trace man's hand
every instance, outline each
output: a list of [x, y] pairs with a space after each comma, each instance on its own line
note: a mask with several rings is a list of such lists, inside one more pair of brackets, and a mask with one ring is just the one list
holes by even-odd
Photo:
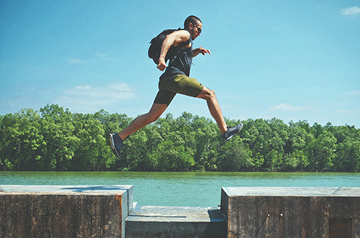
[[201, 53], [201, 54], [205, 55], [207, 52], [210, 56], [211, 54], [210, 50], [204, 48], [200, 46], [199, 48], [193, 50], [193, 57], [194, 57]]
[[210, 56], [211, 54], [210, 50], [204, 48], [200, 46], [199, 48], [198, 48], [201, 54], [205, 55], [207, 52]]
[[164, 71], [166, 67], [166, 63], [164, 59], [163, 58], [159, 58], [159, 65], [158, 63], [157, 67], [160, 71]]

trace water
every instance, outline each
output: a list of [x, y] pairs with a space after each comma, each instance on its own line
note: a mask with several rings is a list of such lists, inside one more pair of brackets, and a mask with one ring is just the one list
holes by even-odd
[[215, 207], [220, 203], [221, 187], [326, 187], [360, 187], [360, 173], [258, 173], [226, 172], [6, 172], [0, 171], [0, 184], [5, 185], [134, 185], [134, 200], [138, 205], [169, 206]]

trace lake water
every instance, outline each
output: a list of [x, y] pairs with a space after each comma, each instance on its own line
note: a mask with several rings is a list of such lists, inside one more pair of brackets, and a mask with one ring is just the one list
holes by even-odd
[[233, 172], [8, 172], [0, 171], [0, 184], [3, 185], [134, 185], [134, 200], [139, 205], [168, 206], [215, 207], [220, 203], [221, 187], [331, 187], [360, 187], [360, 173], [261, 173], [257, 172], [253, 173]]

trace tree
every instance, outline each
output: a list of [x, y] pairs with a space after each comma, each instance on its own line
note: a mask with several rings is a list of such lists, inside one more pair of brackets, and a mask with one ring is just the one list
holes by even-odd
[[216, 161], [217, 151], [220, 146], [219, 138], [221, 134], [218, 132], [218, 128], [216, 124], [210, 120], [205, 118], [206, 117], [201, 117], [195, 116], [193, 120], [193, 133], [192, 133], [194, 140], [194, 144], [192, 145], [194, 149], [194, 153], [195, 169], [201, 171], [210, 170], [217, 170]]
[[187, 170], [194, 165], [194, 159], [190, 158], [185, 155], [185, 151], [183, 146], [175, 146], [175, 144], [171, 141], [164, 141], [158, 145], [156, 149], [156, 153], [155, 151], [150, 155], [154, 160], [158, 162], [157, 165], [158, 170], [163, 171], [185, 171]]
[[[225, 143], [221, 138], [218, 127], [212, 120], [185, 112], [177, 118], [169, 114], [132, 135], [123, 142], [122, 155], [120, 160], [112, 153], [108, 137], [109, 133], [122, 130], [133, 120], [125, 114], [110, 114], [103, 109], [93, 114], [73, 114], [68, 110], [54, 104], [48, 105], [37, 111], [30, 109], [23, 109], [13, 114], [0, 115], [0, 170], [95, 170], [184, 171], [193, 170], [212, 171], [360, 171], [360, 130], [348, 125], [342, 126], [335, 126], [328, 122], [324, 127], [316, 123], [311, 128], [307, 121], [291, 122], [287, 126], [282, 120], [274, 118], [270, 120], [258, 119], [249, 119], [243, 122], [245, 127], [232, 139]], [[241, 121], [225, 119], [229, 126], [236, 126]]]
[[104, 128], [101, 124], [99, 120], [88, 114], [84, 115], [80, 114], [75, 114], [77, 115], [73, 115], [73, 121], [77, 121], [76, 125], [76, 130], [74, 130], [74, 134], [79, 140], [78, 144], [71, 162], [70, 170], [91, 170], [96, 171], [108, 169], [114, 162], [115, 158], [106, 142]]
[[304, 124], [294, 124], [294, 126], [290, 124], [289, 138], [288, 139], [285, 146], [285, 154], [286, 156], [284, 166], [284, 170], [287, 171], [301, 170], [302, 171], [306, 170], [309, 165], [308, 157], [311, 145], [314, 139], [313, 135], [309, 133], [310, 129], [306, 126], [301, 126]]
[[80, 141], [74, 134], [75, 127], [73, 125], [70, 111], [67, 109], [65, 110], [57, 105], [53, 104], [54, 105], [48, 105], [40, 109], [41, 117], [41, 125], [42, 131], [46, 145], [43, 154], [44, 158], [43, 162], [45, 163], [47, 167], [53, 170], [67, 170], [71, 163], [72, 157], [73, 159], [75, 149], [77, 148]]
[[23, 109], [18, 113], [12, 114], [8, 114], [3, 118], [1, 126], [2, 140], [2, 153], [1, 157], [5, 159], [3, 165], [10, 170], [16, 169], [17, 170], [33, 170], [39, 168], [44, 169], [39, 161], [41, 158], [41, 149], [45, 144], [42, 136], [40, 132], [40, 119], [38, 114], [33, 109]]
[[254, 165], [251, 159], [251, 152], [243, 146], [241, 138], [238, 135], [231, 140], [225, 143], [220, 147], [218, 155], [218, 166], [219, 170], [224, 171], [252, 171]]
[[317, 139], [315, 139], [312, 143], [312, 147], [309, 158], [310, 163], [310, 167], [311, 167], [313, 171], [333, 171], [333, 165], [334, 167], [333, 161], [336, 157], [336, 138], [331, 133], [326, 130], [324, 130], [322, 134], [319, 135]]
[[360, 171], [360, 141], [356, 140], [353, 138], [347, 137], [344, 141], [337, 146], [337, 157], [335, 161], [334, 159], [334, 166], [338, 172], [339, 171], [356, 172]]

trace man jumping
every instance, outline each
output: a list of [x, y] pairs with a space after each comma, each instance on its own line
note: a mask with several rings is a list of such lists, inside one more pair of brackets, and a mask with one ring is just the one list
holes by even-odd
[[[200, 83], [194, 78], [189, 78], [192, 62], [192, 58], [200, 54], [211, 54], [209, 50], [201, 47], [193, 49], [193, 41], [201, 34], [203, 25], [201, 21], [198, 17], [191, 15], [185, 21], [184, 26], [184, 30], [179, 30], [167, 35], [162, 45], [159, 61], [157, 68], [162, 71], [166, 71], [160, 76], [159, 87], [159, 91], [149, 112], [134, 119], [125, 129], [118, 133], [114, 133], [110, 134], [110, 140], [112, 149], [115, 155], [120, 158], [122, 142], [125, 138], [149, 124], [157, 120], [163, 113], [169, 105], [177, 93], [183, 94], [189, 96], [205, 99], [207, 103], [210, 113], [215, 120], [220, 130], [223, 139], [227, 141], [242, 129], [243, 124], [241, 123], [234, 127], [228, 127], [226, 124], [222, 114], [221, 109], [214, 92]], [[165, 58], [171, 46], [177, 47], [182, 45], [186, 42], [190, 42], [181, 48], [170, 61], [167, 68]]]

